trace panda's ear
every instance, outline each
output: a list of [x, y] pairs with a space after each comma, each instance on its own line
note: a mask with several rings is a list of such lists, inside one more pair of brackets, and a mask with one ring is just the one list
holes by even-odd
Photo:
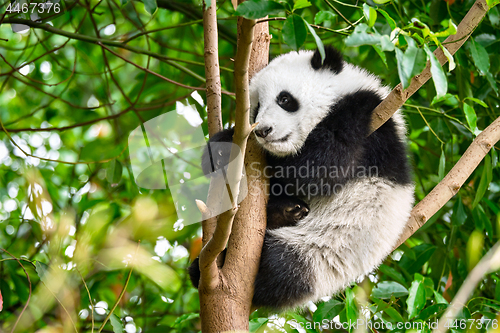
[[334, 74], [338, 74], [342, 71], [343, 67], [343, 63], [344, 63], [342, 55], [339, 51], [334, 48], [330, 46], [325, 46], [325, 58], [322, 64], [321, 59], [321, 55], [319, 51], [320, 50], [316, 50], [311, 60], [311, 65], [314, 70], [324, 69], [322, 68], [331, 70]]

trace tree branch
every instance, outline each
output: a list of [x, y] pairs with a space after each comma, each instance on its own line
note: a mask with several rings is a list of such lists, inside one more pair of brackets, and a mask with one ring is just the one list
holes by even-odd
[[[215, 1], [214, 4], [208, 8], [204, 9], [203, 15], [204, 37], [204, 51], [205, 65], [206, 87], [207, 108], [208, 120], [208, 129], [210, 137], [222, 130], [221, 101], [221, 86], [218, 53], [218, 40], [217, 17]], [[206, 6], [204, 2], [204, 7]]]
[[413, 208], [411, 215], [396, 247], [398, 247], [424, 224], [442, 207], [454, 196], [490, 150], [500, 139], [500, 116], [492, 123], [480, 134], [476, 138], [452, 169], [438, 185], [422, 200]]
[[[431, 78], [430, 66], [429, 62], [421, 74], [415, 76], [411, 81], [410, 85], [407, 89], [403, 90], [401, 82], [391, 92], [377, 107], [372, 114], [371, 133], [373, 132], [385, 123], [404, 103], [410, 97], [424, 84]], [[484, 17], [488, 10], [488, 6], [485, 0], [477, 0], [457, 27], [457, 33], [447, 38], [442, 44], [453, 55], [465, 42]], [[447, 59], [440, 47], [433, 52], [442, 65], [446, 63]]]
[[253, 37], [253, 27], [256, 21], [244, 19], [242, 23], [242, 27], [235, 59], [236, 116], [235, 123], [235, 131], [232, 142], [241, 148], [238, 156], [233, 156], [232, 150], [230, 161], [234, 161], [229, 166], [227, 172], [227, 182], [232, 190], [231, 197], [232, 209], [225, 212], [218, 217], [216, 226], [212, 237], [204, 247], [200, 254], [200, 267], [201, 277], [200, 285], [210, 288], [215, 288], [219, 283], [216, 263], [215, 260], [219, 253], [225, 249], [228, 240], [231, 233], [234, 217], [238, 208], [236, 203], [239, 193], [240, 182], [242, 177], [243, 161], [247, 140], [253, 128], [249, 125], [249, 114], [250, 104], [249, 93], [248, 66]]
[[439, 321], [439, 327], [432, 332], [435, 333], [444, 333], [448, 331], [447, 324], [455, 320], [460, 311], [467, 302], [467, 301], [479, 282], [483, 279], [485, 274], [498, 270], [500, 265], [500, 244], [498, 241], [471, 271], [460, 288], [450, 305]]

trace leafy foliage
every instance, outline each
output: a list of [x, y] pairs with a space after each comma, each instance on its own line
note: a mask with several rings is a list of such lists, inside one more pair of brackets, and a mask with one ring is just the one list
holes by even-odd
[[[128, 134], [142, 123], [174, 108], [177, 103], [195, 105], [202, 119], [206, 119], [205, 91], [190, 89], [204, 86], [202, 4], [199, 0], [93, 1], [61, 2], [64, 11], [41, 20], [51, 25], [38, 25], [13, 12], [0, 21], [0, 119], [5, 130], [0, 138], [0, 320], [0, 330], [10, 330], [20, 316], [15, 332], [38, 331], [97, 332], [108, 316], [102, 330], [108, 332], [197, 332], [200, 328], [198, 294], [188, 281], [185, 268], [200, 250], [199, 225], [184, 226], [178, 220], [169, 190], [152, 190], [136, 187], [128, 155]], [[435, 62], [432, 54], [454, 30], [474, 1], [292, 1], [248, 0], [235, 11], [229, 1], [218, 3], [222, 90], [233, 92], [233, 61], [236, 37], [236, 14], [255, 19], [270, 15], [271, 57], [287, 51], [334, 45], [344, 52], [346, 60], [375, 73], [391, 88], [401, 82], [405, 85], [430, 61], [433, 78], [401, 108], [408, 122], [409, 151], [414, 167], [417, 199], [422, 199], [457, 162], [477, 134], [499, 116], [500, 14], [495, 6], [465, 44], [449, 61], [448, 71]], [[274, 315], [261, 309], [253, 313], [249, 325], [253, 332], [277, 330], [292, 332], [321, 332], [321, 322], [352, 332], [351, 322], [363, 317], [373, 328], [391, 324], [393, 332], [397, 323], [408, 323], [428, 333], [481, 257], [498, 241], [500, 217], [498, 150], [495, 146], [457, 195], [364, 281], [306, 310]], [[500, 308], [500, 276], [494, 272], [484, 277], [451, 330], [464, 333], [472, 322], [477, 332], [492, 328]], [[223, 123], [228, 126], [233, 122], [234, 96], [223, 93]], [[13, 32], [10, 21], [34, 26], [25, 32]], [[4, 13], [8, 2], [0, 5]]]

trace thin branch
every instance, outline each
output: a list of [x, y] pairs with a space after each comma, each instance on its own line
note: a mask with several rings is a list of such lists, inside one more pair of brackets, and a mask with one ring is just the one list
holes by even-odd
[[340, 11], [327, 0], [324, 1], [328, 4], [329, 8], [330, 7], [347, 23], [352, 27], [354, 27], [354, 26]]
[[102, 332], [103, 328], [104, 330], [105, 325], [111, 316], [121, 300], [126, 290], [132, 274], [133, 270], [133, 268], [131, 268], [127, 276], [124, 287], [123, 287], [121, 292], [112, 308], [110, 310], [108, 314], [104, 320], [98, 331], [98, 333]]
[[439, 321], [439, 325], [437, 329], [433, 330], [433, 333], [444, 333], [449, 329], [445, 327], [451, 322], [453, 322], [467, 301], [479, 282], [483, 279], [485, 275], [500, 268], [500, 242], [497, 242], [471, 271], [460, 288], [453, 300]]
[[[216, 4], [214, 3], [208, 8], [204, 8], [203, 17], [204, 39], [204, 51], [205, 65], [206, 87], [207, 109], [208, 121], [208, 129], [210, 137], [222, 130], [221, 99], [221, 86], [218, 53], [218, 37]], [[206, 7], [206, 3], [203, 1], [204, 7]]]
[[[325, 27], [313, 24], [309, 24], [313, 27], [317, 29], [323, 30], [334, 33], [347, 36], [350, 34], [346, 32], [345, 31], [345, 30], [351, 28], [349, 27], [336, 30]], [[277, 21], [283, 21], [287, 19], [284, 17], [271, 17], [273, 18], [268, 18], [260, 19], [255, 23], [259, 24], [264, 22]], [[355, 25], [360, 22], [361, 19], [354, 23], [354, 25]]]
[[26, 128], [14, 129], [8, 128], [3, 130], [6, 132], [13, 133], [30, 131], [31, 132], [42, 132], [59, 131], [63, 131], [79, 127], [87, 126], [104, 120], [108, 120], [117, 118], [126, 113], [132, 109], [129, 107], [124, 110], [118, 113], [109, 116], [98, 118], [84, 122], [62, 127], [58, 127], [36, 128]]
[[29, 275], [20, 260], [11, 253], [5, 249], [1, 248], [0, 249], [1, 250], [7, 253], [13, 258], [17, 261], [23, 270], [27, 278], [29, 287], [29, 292], [27, 301], [21, 312], [17, 318], [12, 328], [11, 333], [13, 333], [15, 330], [23, 314], [27, 308], [29, 304], [31, 298], [32, 292], [32, 284]]
[[421, 227], [459, 191], [462, 186], [490, 150], [500, 139], [500, 116], [492, 123], [480, 134], [476, 138], [452, 169], [436, 187], [422, 200], [413, 208], [405, 229], [398, 242], [396, 248], [404, 242], [415, 232]]
[[116, 156], [103, 160], [98, 161], [80, 162], [72, 162], [52, 159], [36, 156], [26, 152], [15, 142], [9, 132], [4, 126], [1, 120], [0, 121], [0, 126], [4, 133], [5, 132], [11, 143], [16, 147], [25, 155], [28, 157], [39, 159], [44, 161], [61, 163], [66, 164], [70, 164], [74, 165], [81, 164], [85, 164], [104, 163], [112, 160], [122, 155], [128, 147], [128, 145], [124, 145], [124, 147], [120, 153]]
[[232, 142], [240, 147], [238, 158], [232, 155], [230, 159], [234, 162], [228, 167], [227, 176], [228, 182], [232, 191], [232, 199], [231, 197], [232, 208], [219, 216], [213, 236], [204, 247], [200, 254], [200, 270], [202, 278], [199, 284], [209, 288], [215, 288], [219, 283], [219, 271], [216, 264], [216, 258], [224, 249], [230, 236], [235, 215], [238, 209], [236, 202], [239, 192], [240, 183], [242, 176], [244, 154], [246, 149], [247, 140], [253, 128], [249, 125], [249, 111], [250, 107], [248, 67], [253, 38], [253, 29], [255, 24], [254, 20], [242, 19], [241, 29], [241, 33], [238, 40], [238, 46], [235, 61], [235, 74], [236, 108], [235, 131]]
[[141, 32], [131, 36], [123, 41], [123, 43], [127, 43], [134, 39], [144, 35], [161, 31], [178, 28], [191, 25], [194, 24], [202, 23], [204, 21], [201, 19], [197, 20], [183, 23], [172, 26], [169, 26], [152, 30], [146, 31]]
[[[411, 96], [425, 83], [431, 78], [430, 65], [429, 62], [421, 74], [415, 76], [411, 81], [410, 85], [407, 89], [403, 90], [401, 83], [397, 85], [385, 99], [377, 106], [372, 115], [371, 132], [373, 132], [385, 123], [404, 103]], [[449, 37], [442, 43], [452, 56], [461, 47], [484, 17], [488, 10], [488, 6], [485, 0], [477, 0], [457, 27], [457, 33]], [[434, 52], [441, 65], [445, 64], [448, 60], [439, 46]]]
[[87, 285], [85, 280], [83, 276], [78, 268], [76, 268], [76, 270], [80, 276], [86, 290], [91, 308], [91, 333], [95, 332], [94, 331], [94, 324], [95, 326], [94, 319], [94, 309], [95, 309], [90, 292]]
[[[206, 2], [203, 2], [204, 10], [203, 14], [204, 36], [204, 48], [206, 87], [207, 109], [207, 118], [209, 137], [222, 130], [221, 99], [221, 86], [219, 65], [218, 52], [218, 37], [216, 5], [215, 4], [206, 9]], [[210, 207], [216, 207], [221, 195], [223, 195], [224, 187], [219, 179], [213, 179], [209, 188], [209, 195], [207, 199], [207, 205]], [[204, 247], [212, 237], [217, 223], [217, 218], [204, 218], [202, 224], [203, 235], [202, 236], [202, 244]], [[207, 216], [208, 211], [202, 212], [202, 216]]]
[[124, 57], [113, 51], [109, 48], [105, 46], [102, 42], [97, 42], [97, 44], [104, 48], [115, 56], [120, 58], [126, 62], [146, 72], [154, 75], [168, 82], [179, 86], [183, 88], [195, 90], [205, 90], [205, 88], [202, 88], [185, 85], [183, 84], [167, 78], [159, 74], [141, 66], [129, 60]]
[[27, 25], [31, 27], [40, 29], [59, 35], [74, 39], [96, 44], [100, 42], [105, 45], [119, 47], [131, 51], [135, 53], [147, 55], [160, 60], [203, 82], [205, 82], [204, 78], [187, 68], [177, 63], [173, 59], [151, 51], [133, 47], [117, 41], [78, 34], [55, 28], [48, 24], [38, 23], [29, 20], [14, 18], [10, 18], [3, 21], [6, 23], [15, 23]]

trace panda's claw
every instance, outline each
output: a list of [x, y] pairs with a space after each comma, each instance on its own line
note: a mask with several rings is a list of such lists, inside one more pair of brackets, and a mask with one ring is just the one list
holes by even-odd
[[289, 219], [296, 221], [298, 221], [308, 215], [309, 211], [309, 210], [305, 205], [297, 204], [292, 207], [286, 207], [285, 210], [284, 215], [288, 216]]

